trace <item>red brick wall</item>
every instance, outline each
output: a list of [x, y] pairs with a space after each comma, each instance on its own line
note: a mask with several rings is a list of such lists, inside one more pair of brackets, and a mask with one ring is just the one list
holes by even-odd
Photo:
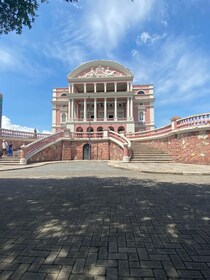
[[147, 141], [143, 142], [161, 150], [169, 153], [175, 161], [183, 163], [202, 164], [210, 164], [210, 130], [205, 131], [201, 130], [202, 131], [185, 132], [173, 135], [165, 138]]
[[[35, 162], [49, 161], [66, 160], [83, 160], [83, 146], [89, 142], [85, 141], [63, 141], [58, 143], [47, 148], [33, 156], [28, 162], [30, 163]], [[91, 141], [91, 160], [123, 160], [123, 149], [111, 142], [107, 140], [103, 140], [96, 142]]]
[[36, 162], [51, 161], [58, 161], [62, 160], [62, 152], [63, 144], [64, 143], [60, 142], [59, 143], [52, 145], [49, 147], [41, 151], [35, 155], [31, 157], [28, 161], [28, 163]]

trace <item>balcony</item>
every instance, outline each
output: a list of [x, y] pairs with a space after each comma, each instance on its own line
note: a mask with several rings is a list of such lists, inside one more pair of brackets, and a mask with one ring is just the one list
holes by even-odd
[[92, 123], [110, 122], [124, 122], [128, 121], [127, 118], [116, 118], [118, 119], [110, 118], [106, 118], [108, 119], [102, 118], [97, 118], [96, 120], [93, 118], [88, 119], [88, 117], [86, 120], [82, 118], [76, 118], [72, 120], [71, 118], [68, 122], [69, 124], [69, 122], [72, 123], [82, 123], [80, 122], [86, 123], [90, 121]]

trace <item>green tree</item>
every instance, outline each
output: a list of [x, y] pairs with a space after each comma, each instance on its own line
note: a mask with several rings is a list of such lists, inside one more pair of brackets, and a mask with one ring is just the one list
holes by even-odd
[[[18, 34], [21, 34], [23, 26], [27, 26], [30, 30], [32, 27], [32, 25], [35, 20], [37, 16], [37, 12], [40, 5], [40, 4], [46, 2], [47, 4], [50, 0], [0, 0], [0, 34], [7, 34], [12, 31], [14, 31]], [[78, 0], [65, 0], [63, 1], [70, 2], [78, 2]], [[51, 0], [54, 1], [56, 0]]]

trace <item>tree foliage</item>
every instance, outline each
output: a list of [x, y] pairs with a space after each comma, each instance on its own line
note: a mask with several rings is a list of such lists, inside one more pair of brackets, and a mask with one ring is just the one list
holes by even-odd
[[[48, 0], [0, 0], [0, 34], [7, 34], [12, 31], [14, 31], [18, 34], [22, 33], [23, 26], [27, 26], [30, 30], [32, 27], [32, 25], [36, 18], [38, 9], [41, 3], [48, 2], [50, 1]], [[78, 2], [78, 0], [63, 0], [66, 2]], [[54, 1], [56, 0], [51, 0]]]

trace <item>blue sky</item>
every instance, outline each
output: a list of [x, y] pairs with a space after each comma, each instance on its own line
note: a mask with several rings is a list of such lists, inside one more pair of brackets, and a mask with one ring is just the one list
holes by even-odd
[[3, 127], [13, 129], [32, 130], [36, 127], [40, 131], [51, 131], [51, 107], [52, 89], [56, 87], [67, 87], [67, 74], [82, 63], [96, 59], [104, 59], [113, 60], [129, 68], [134, 74], [135, 78], [134, 83], [141, 84], [153, 84], [155, 97], [155, 124], [157, 128], [169, 123], [172, 116], [179, 116], [183, 117], [210, 111], [210, 0], [81, 0], [76, 4], [70, 4], [60, 0], [50, 0], [48, 4], [41, 4], [38, 12], [38, 16], [31, 30], [25, 28], [20, 36], [13, 33], [0, 37], [0, 92], [4, 95], [3, 106]]

